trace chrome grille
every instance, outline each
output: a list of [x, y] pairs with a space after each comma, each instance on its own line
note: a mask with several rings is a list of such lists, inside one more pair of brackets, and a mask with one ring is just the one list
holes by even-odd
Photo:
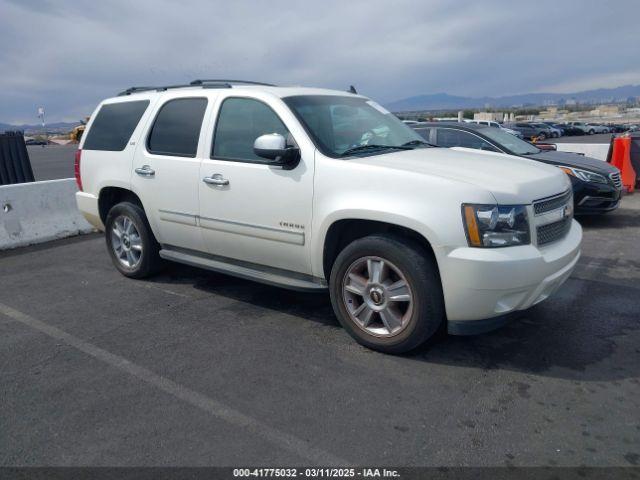
[[611, 173], [609, 176], [613, 183], [616, 188], [620, 189], [622, 188], [622, 184], [620, 172], [614, 172], [616, 173]]
[[534, 211], [536, 215], [542, 214], [551, 211], [555, 210], [563, 206], [569, 202], [569, 200], [572, 200], [572, 190], [568, 190], [568, 191], [562, 194], [544, 199], [534, 202]]
[[567, 217], [562, 220], [537, 227], [537, 244], [542, 245], [550, 243], [563, 238], [568, 232], [571, 226], [572, 217]]
[[573, 215], [573, 192], [571, 189], [558, 195], [541, 199], [533, 203], [534, 213], [534, 223], [536, 227], [536, 235], [537, 245], [542, 246], [564, 238], [569, 231], [571, 227]]

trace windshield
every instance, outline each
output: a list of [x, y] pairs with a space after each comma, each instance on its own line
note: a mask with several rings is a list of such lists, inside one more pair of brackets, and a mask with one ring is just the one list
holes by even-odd
[[283, 99], [301, 122], [321, 152], [335, 158], [345, 155], [371, 155], [385, 153], [390, 150], [422, 147], [427, 145], [422, 137], [392, 114], [373, 101], [358, 97], [338, 96], [309, 95], [288, 97]]
[[487, 127], [480, 130], [482, 134], [490, 138], [500, 146], [514, 154], [521, 155], [525, 155], [538, 153], [541, 151], [531, 144], [509, 133], [499, 129]]

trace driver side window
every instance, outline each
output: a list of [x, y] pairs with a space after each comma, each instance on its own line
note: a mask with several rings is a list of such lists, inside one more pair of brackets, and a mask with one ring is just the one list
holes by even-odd
[[256, 155], [253, 150], [254, 141], [261, 135], [275, 133], [282, 135], [291, 143], [291, 137], [288, 130], [274, 111], [263, 102], [248, 98], [227, 98], [223, 102], [219, 112], [215, 128], [211, 158], [226, 160], [242, 161], [254, 163], [269, 163], [265, 159]]

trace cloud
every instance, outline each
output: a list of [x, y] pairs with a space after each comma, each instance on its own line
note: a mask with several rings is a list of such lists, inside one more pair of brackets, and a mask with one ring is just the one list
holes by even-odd
[[442, 92], [461, 95], [493, 96], [551, 89], [555, 91], [640, 83], [637, 60], [640, 31], [636, 27], [640, 3], [634, 0], [611, 3], [590, 0], [542, 1], [463, 0], [449, 1], [280, 1], [224, 1], [112, 0], [104, 2], [0, 0], [0, 121], [33, 123], [38, 105], [45, 105], [50, 120], [74, 120], [89, 114], [102, 98], [108, 97], [129, 86], [178, 83], [204, 77], [229, 77], [344, 89], [354, 83], [358, 90], [383, 102], [420, 94]]

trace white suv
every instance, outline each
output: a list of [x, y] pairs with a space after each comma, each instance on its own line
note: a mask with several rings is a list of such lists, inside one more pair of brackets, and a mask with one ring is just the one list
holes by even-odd
[[158, 270], [166, 259], [297, 290], [316, 291], [329, 290], [335, 312], [342, 325], [360, 344], [394, 354], [416, 348], [442, 326], [454, 334], [478, 333], [504, 324], [508, 312], [525, 309], [547, 298], [569, 277], [580, 255], [581, 228], [572, 218], [572, 191], [568, 176], [555, 167], [516, 157], [474, 150], [434, 148], [377, 103], [354, 93], [308, 88], [289, 88], [235, 81], [201, 80], [185, 86], [133, 88], [102, 102], [93, 114], [76, 156], [77, 204], [90, 223], [106, 231], [106, 242], [115, 267], [127, 277], [143, 278]]

